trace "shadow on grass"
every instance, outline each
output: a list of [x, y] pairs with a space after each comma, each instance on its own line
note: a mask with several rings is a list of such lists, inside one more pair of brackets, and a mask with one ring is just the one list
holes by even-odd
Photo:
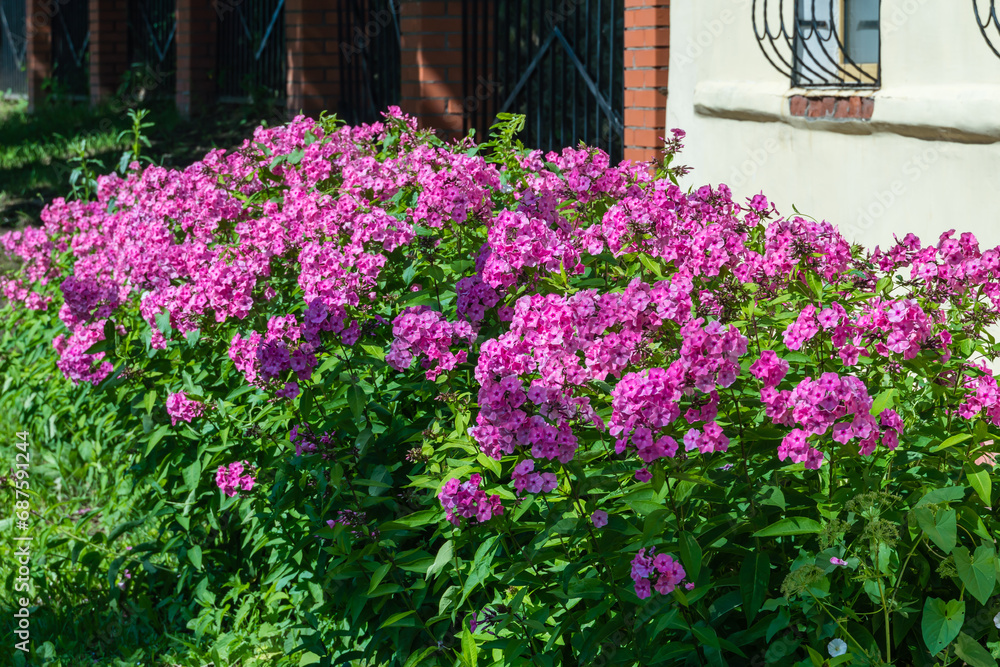
[[13, 615], [20, 609], [5, 602], [0, 607], [0, 664], [30, 667], [124, 666], [169, 664], [163, 661], [165, 654], [172, 651], [168, 637], [158, 628], [149, 622], [146, 612], [128, 603], [121, 605], [115, 600], [105, 600], [100, 603], [88, 602], [71, 609], [57, 611], [47, 608], [29, 607], [28, 627], [26, 631], [29, 636], [28, 654], [17, 648], [25, 634], [17, 635], [19, 619]]
[[[70, 194], [69, 176], [74, 168], [68, 160], [76, 154], [73, 145], [86, 138], [88, 154], [103, 162], [104, 174], [113, 171], [130, 138], [117, 139], [120, 133], [130, 129], [131, 123], [125, 111], [64, 103], [40, 109], [32, 114], [27, 113], [24, 102], [0, 102], [0, 229], [38, 223], [38, 217], [45, 203], [56, 197]], [[182, 120], [169, 102], [148, 106], [150, 113], [146, 120], [155, 123], [146, 134], [152, 145], [143, 153], [157, 164], [167, 167], [183, 168], [200, 159], [213, 148], [236, 148], [263, 120], [272, 125], [281, 119], [280, 114], [265, 107], [219, 106], [192, 120]]]

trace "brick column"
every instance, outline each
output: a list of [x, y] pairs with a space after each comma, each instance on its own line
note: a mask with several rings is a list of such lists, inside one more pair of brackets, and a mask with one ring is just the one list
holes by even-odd
[[43, 81], [52, 75], [51, 31], [52, 17], [57, 9], [49, 0], [26, 0], [27, 32], [26, 36], [27, 40], [26, 50], [28, 82], [28, 110], [33, 111], [44, 103]]
[[624, 100], [624, 158], [634, 161], [645, 161], [656, 158], [658, 149], [663, 144], [659, 139], [666, 132], [666, 98], [669, 57], [669, 0], [625, 0], [625, 24], [624, 45], [625, 49]]
[[463, 132], [462, 2], [455, 0], [444, 1], [402, 0], [401, 9], [401, 109], [417, 117], [422, 126], [436, 129], [443, 138], [456, 138]]
[[176, 105], [182, 117], [189, 118], [193, 112], [211, 102], [215, 95], [216, 44], [217, 20], [238, 20], [233, 14], [233, 2], [224, 0], [177, 0], [176, 8], [177, 20], [176, 45], [177, 63], [176, 86]]
[[286, 42], [286, 97], [287, 111], [293, 115], [303, 112], [309, 115], [317, 115], [323, 109], [337, 111], [340, 97], [340, 62], [343, 40], [340, 33], [337, 3], [331, 3], [327, 0], [286, 0], [285, 7]]
[[89, 55], [89, 84], [91, 104], [95, 104], [114, 95], [122, 81], [122, 76], [128, 67], [128, 50], [127, 4], [126, 0], [89, 0], [89, 28], [90, 32]]

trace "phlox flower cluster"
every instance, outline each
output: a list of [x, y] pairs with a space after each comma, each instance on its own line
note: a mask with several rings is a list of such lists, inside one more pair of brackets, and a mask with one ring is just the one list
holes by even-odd
[[461, 518], [474, 518], [482, 524], [493, 516], [502, 514], [504, 509], [499, 496], [495, 494], [488, 495], [478, 487], [482, 480], [480, 474], [473, 474], [468, 481], [462, 482], [455, 478], [448, 479], [438, 494], [441, 504], [445, 510], [447, 519], [456, 526], [461, 526]]
[[452, 352], [450, 348], [464, 340], [466, 345], [471, 345], [476, 338], [470, 322], [462, 320], [450, 323], [443, 314], [426, 306], [417, 306], [405, 309], [393, 322], [393, 340], [390, 351], [386, 356], [386, 362], [395, 369], [401, 371], [407, 370], [416, 356], [422, 356], [422, 366], [427, 369], [426, 374], [427, 379], [433, 380], [443, 373], [453, 369], [467, 359], [467, 350]]
[[557, 478], [554, 473], [548, 472], [539, 473], [534, 471], [535, 462], [530, 459], [525, 459], [518, 463], [515, 467], [512, 475], [515, 488], [518, 494], [526, 490], [530, 493], [536, 494], [542, 492], [546, 493], [555, 489], [558, 484]]
[[705, 324], [704, 318], [696, 318], [685, 323], [680, 332], [682, 341], [679, 358], [666, 369], [651, 367], [647, 373], [635, 372], [626, 375], [612, 390], [613, 413], [609, 425], [609, 434], [618, 437], [615, 450], [621, 454], [629, 445], [634, 446], [643, 462], [650, 463], [658, 458], [674, 456], [678, 448], [677, 442], [669, 435], [661, 435], [661, 431], [675, 422], [681, 415], [681, 400], [698, 392], [708, 395], [708, 401], [701, 406], [688, 409], [683, 416], [688, 423], [706, 422], [702, 428], [688, 428], [683, 437], [686, 450], [698, 449], [701, 454], [727, 450], [729, 440], [715, 420], [719, 398], [717, 388], [726, 389], [735, 382], [740, 369], [738, 359], [747, 351], [747, 339], [733, 326], [723, 327], [717, 320]]
[[[125, 321], [121, 309], [136, 307], [149, 328], [150, 346], [163, 349], [172, 337], [214, 324], [241, 322], [275, 298], [275, 269], [292, 279], [302, 291], [302, 303], [275, 317], [296, 317], [298, 322], [277, 331], [243, 333], [233, 338], [230, 355], [249, 382], [293, 399], [313, 368], [321, 331], [339, 335], [340, 343], [351, 346], [360, 338], [363, 322], [376, 317], [372, 306], [381, 306], [377, 283], [391, 252], [416, 241], [415, 224], [439, 229], [451, 221], [477, 225], [493, 216], [493, 193], [499, 186], [499, 171], [481, 157], [415, 140], [416, 122], [392, 107], [383, 122], [357, 127], [336, 127], [303, 117], [276, 128], [259, 128], [237, 151], [213, 151], [183, 171], [154, 167], [99, 178], [95, 202], [55, 200], [42, 212], [44, 227], [0, 234], [0, 251], [20, 265], [16, 274], [0, 276], [3, 297], [41, 310], [53, 299], [44, 286], [62, 277], [61, 316], [68, 329], [57, 346], [62, 371], [75, 382], [101, 382], [112, 370], [99, 355], [85, 355], [108, 319]], [[269, 199], [251, 211], [241, 201], [268, 186], [257, 174], [262, 161], [301, 152], [300, 159], [275, 164], [270, 171], [287, 186], [280, 200]], [[391, 215], [386, 208], [403, 189], [419, 191], [416, 206]], [[375, 158], [389, 132], [402, 132], [398, 157]], [[72, 271], [64, 278], [52, 258], [57, 254], [67, 254]], [[472, 288], [470, 298], [484, 304], [496, 303], [487, 291]], [[171, 331], [165, 335], [156, 322], [166, 313]], [[337, 197], [326, 191], [333, 176], [338, 180]]]
[[324, 458], [326, 455], [326, 451], [332, 441], [332, 436], [336, 434], [324, 432], [323, 435], [317, 437], [307, 426], [299, 424], [291, 427], [289, 435], [289, 440], [295, 447], [295, 455], [300, 456], [324, 452]]
[[576, 393], [589, 382], [620, 376], [628, 364], [641, 362], [644, 342], [667, 321], [685, 320], [692, 306], [683, 280], [652, 285], [636, 280], [619, 293], [600, 294], [595, 290], [580, 291], [568, 297], [553, 294], [524, 296], [516, 302], [509, 332], [483, 344], [476, 375], [481, 387], [479, 395], [480, 411], [471, 433], [486, 454], [496, 458], [520, 445], [531, 448], [532, 457], [568, 462], [574, 457], [578, 441], [572, 430], [573, 422], [587, 422], [603, 427], [587, 396]]
[[668, 554], [655, 554], [655, 548], [650, 549], [648, 556], [645, 548], [639, 550], [631, 562], [631, 576], [633, 580], [636, 594], [641, 600], [650, 597], [652, 588], [662, 595], [670, 594], [676, 587], [684, 582], [686, 573], [681, 563]]
[[206, 408], [205, 404], [196, 400], [189, 398], [185, 392], [178, 392], [169, 394], [166, 400], [166, 410], [171, 419], [171, 424], [176, 425], [179, 421], [190, 422], [203, 414]]
[[775, 424], [794, 427], [784, 438], [778, 450], [779, 459], [805, 464], [808, 469], [819, 469], [823, 460], [823, 453], [812, 444], [809, 437], [830, 434], [834, 442], [845, 444], [857, 438], [861, 455], [871, 455], [880, 441], [890, 450], [898, 446], [898, 436], [902, 430], [902, 420], [893, 409], [884, 410], [877, 419], [870, 414], [873, 402], [863, 381], [852, 375], [843, 376], [832, 372], [823, 373], [818, 380], [807, 376], [791, 390], [777, 389], [788, 369], [788, 363], [780, 358], [772, 351], [766, 351], [750, 366], [750, 372], [762, 383], [761, 396], [767, 415]]
[[253, 489], [255, 482], [254, 473], [253, 469], [248, 467], [245, 461], [235, 461], [226, 466], [220, 466], [217, 471], [216, 476], [216, 483], [220, 490], [226, 495], [230, 497], [234, 497], [241, 491], [249, 491]]

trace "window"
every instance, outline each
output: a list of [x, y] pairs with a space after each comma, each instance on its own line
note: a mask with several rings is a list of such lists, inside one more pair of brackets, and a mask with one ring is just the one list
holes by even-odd
[[755, 0], [753, 17], [755, 33], [765, 56], [780, 71], [790, 77], [792, 85], [804, 87], [878, 87], [880, 80], [880, 0], [796, 0], [790, 3], [779, 0]]

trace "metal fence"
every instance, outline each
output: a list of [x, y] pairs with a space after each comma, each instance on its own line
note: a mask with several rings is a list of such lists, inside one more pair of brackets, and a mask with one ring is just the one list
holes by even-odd
[[129, 0], [128, 11], [128, 27], [129, 79], [126, 83], [136, 95], [168, 98], [174, 94], [176, 78], [176, 0]]
[[341, 104], [337, 115], [350, 124], [378, 121], [388, 106], [399, 104], [401, 72], [399, 0], [344, 0], [338, 3], [338, 12], [341, 91]]
[[51, 30], [52, 46], [53, 78], [58, 86], [51, 92], [74, 98], [86, 98], [89, 90], [88, 70], [90, 33], [88, 0], [61, 0], [56, 4], [57, 10], [52, 18]]
[[622, 158], [624, 127], [624, 0], [466, 0], [464, 7], [465, 34], [464, 63], [466, 125], [484, 135], [498, 112], [512, 112], [526, 115], [524, 145], [549, 151], [583, 142], [606, 150], [615, 162]]
[[244, 0], [226, 7], [227, 11], [219, 15], [217, 39], [218, 84], [219, 100], [223, 102], [238, 102], [283, 99], [286, 95], [285, 84], [285, 23], [284, 0]]
[[26, 4], [24, 0], [0, 0], [0, 97], [9, 93], [16, 96], [23, 96], [27, 94], [26, 27]]

